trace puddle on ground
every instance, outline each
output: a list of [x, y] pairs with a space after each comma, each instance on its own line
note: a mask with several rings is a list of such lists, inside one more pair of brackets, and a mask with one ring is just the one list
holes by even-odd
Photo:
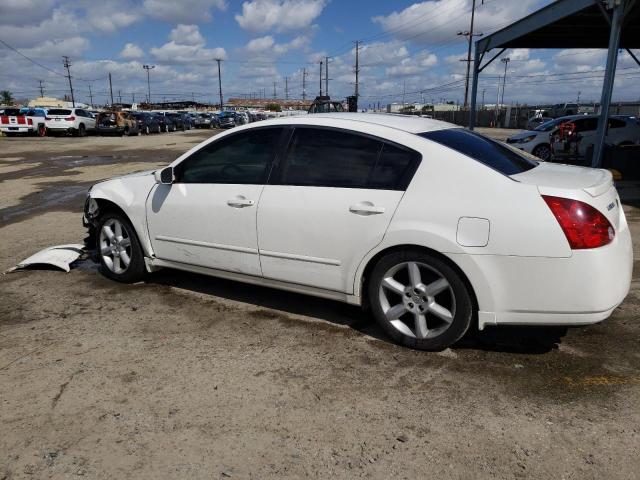
[[45, 184], [43, 190], [31, 193], [22, 198], [20, 204], [2, 209], [0, 211], [0, 227], [17, 221], [21, 221], [33, 215], [52, 209], [77, 211], [79, 216], [83, 210], [84, 198], [89, 187], [96, 182], [88, 182], [61, 184], [60, 182], [56, 182]]

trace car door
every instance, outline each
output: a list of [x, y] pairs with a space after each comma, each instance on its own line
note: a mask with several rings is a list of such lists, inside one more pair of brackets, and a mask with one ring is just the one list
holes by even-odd
[[263, 191], [258, 210], [258, 241], [263, 275], [268, 278], [343, 292], [351, 293], [353, 289], [352, 275], [357, 265], [368, 251], [380, 243], [398, 204], [420, 160], [420, 154], [367, 135], [345, 130], [300, 126], [293, 131], [286, 153]]
[[169, 185], [156, 185], [149, 196], [147, 203], [147, 217], [149, 234], [155, 254], [160, 259], [211, 268], [254, 275], [261, 275], [257, 244], [256, 221], [256, 209], [273, 161], [282, 128], [269, 127], [253, 129], [226, 136], [201, 148], [174, 167], [175, 181]]

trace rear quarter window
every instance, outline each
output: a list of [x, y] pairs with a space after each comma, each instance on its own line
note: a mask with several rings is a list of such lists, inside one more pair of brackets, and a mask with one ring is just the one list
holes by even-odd
[[513, 175], [527, 171], [537, 166], [537, 162], [528, 158], [519, 152], [504, 145], [500, 142], [489, 138], [472, 131], [460, 128], [453, 128], [417, 134], [420, 136], [445, 146], [465, 155], [507, 176]]

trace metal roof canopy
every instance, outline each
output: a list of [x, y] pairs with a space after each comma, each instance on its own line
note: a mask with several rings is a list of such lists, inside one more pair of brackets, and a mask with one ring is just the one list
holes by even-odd
[[[469, 128], [473, 129], [475, 123], [477, 90], [479, 73], [504, 52], [508, 48], [607, 48], [608, 52], [603, 85], [596, 143], [592, 163], [593, 167], [600, 165], [605, 133], [606, 119], [608, 115], [619, 48], [625, 48], [636, 62], [640, 65], [640, 61], [630, 50], [640, 47], [640, 4], [633, 0], [559, 0], [527, 16], [509, 26], [480, 39], [475, 42], [473, 82]], [[486, 53], [493, 49], [501, 49], [498, 53], [492, 56], [485, 64], [481, 65]]]

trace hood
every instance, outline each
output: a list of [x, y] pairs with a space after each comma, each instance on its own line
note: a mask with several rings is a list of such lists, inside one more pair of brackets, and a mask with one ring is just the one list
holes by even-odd
[[519, 140], [527, 137], [533, 135], [537, 135], [542, 132], [540, 132], [531, 130], [527, 130], [514, 135], [513, 135], [509, 137], [509, 140]]
[[153, 175], [156, 170], [156, 169], [152, 170], [149, 170], [137, 172], [109, 178], [98, 182], [97, 181], [95, 185], [115, 180], [120, 180], [129, 178], [140, 177], [146, 176]]

